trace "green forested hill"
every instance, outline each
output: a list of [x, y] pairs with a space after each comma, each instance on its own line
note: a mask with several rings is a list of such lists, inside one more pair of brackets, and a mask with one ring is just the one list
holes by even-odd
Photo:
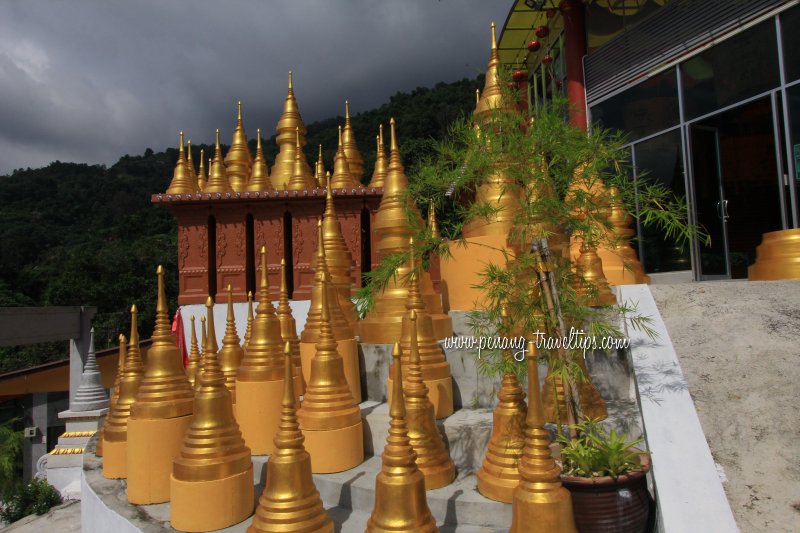
[[[118, 333], [128, 333], [127, 307], [135, 302], [140, 311], [140, 336], [147, 339], [152, 331], [156, 292], [155, 266], [162, 263], [166, 270], [170, 309], [175, 309], [177, 290], [177, 262], [176, 225], [168, 210], [150, 204], [150, 195], [168, 188], [178, 151], [169, 147], [161, 153], [149, 149], [141, 156], [125, 155], [112, 166], [55, 162], [43, 168], [18, 170], [0, 180], [0, 306], [45, 305], [87, 305], [99, 307], [95, 322], [97, 350], [115, 344]], [[387, 104], [351, 117], [369, 177], [375, 158], [375, 137], [380, 122], [384, 124], [388, 144], [388, 119], [395, 116], [402, 156], [410, 173], [416, 160], [426, 153], [431, 138], [441, 138], [455, 119], [473, 109], [475, 88], [482, 86], [482, 78], [415, 89], [410, 93], [396, 93]], [[322, 143], [326, 168], [331, 169], [337, 141], [337, 125], [343, 123], [342, 116], [308, 124], [307, 157], [310, 163], [317, 160], [317, 145]], [[0, 349], [0, 372], [65, 357], [66, 351], [44, 347], [33, 347], [26, 349]], [[273, 163], [277, 148], [273, 138], [263, 140], [268, 163]], [[192, 152], [197, 159], [201, 145]]]

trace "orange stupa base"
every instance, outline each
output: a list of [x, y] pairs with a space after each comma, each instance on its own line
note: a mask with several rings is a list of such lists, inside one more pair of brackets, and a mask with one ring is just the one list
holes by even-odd
[[171, 476], [170, 481], [171, 498], [170, 507], [170, 521], [173, 528], [181, 531], [192, 532], [205, 532], [225, 528], [242, 522], [252, 514], [254, 507], [254, 480], [252, 464], [248, 470], [219, 480], [199, 481], [183, 481]]
[[312, 473], [333, 473], [348, 470], [364, 462], [363, 429], [363, 424], [360, 420], [357, 424], [344, 428], [328, 430], [318, 430], [302, 429], [305, 440], [304, 445], [311, 458]]
[[507, 250], [505, 234], [466, 238], [466, 246], [456, 245], [450, 246], [451, 257], [441, 260], [440, 268], [441, 272], [441, 289], [443, 302], [446, 308], [451, 310], [468, 311], [486, 308], [483, 303], [485, 296], [484, 291], [472, 287], [485, 281], [481, 274], [489, 264], [504, 266], [506, 261], [502, 250]]
[[280, 424], [280, 408], [283, 395], [284, 379], [253, 382], [236, 380], [237, 401], [235, 408], [235, 417], [240, 429], [246, 445], [250, 448], [253, 455], [271, 455], [274, 450], [273, 440]]
[[127, 477], [127, 441], [111, 441], [104, 439], [103, 476], [108, 479], [119, 479]]

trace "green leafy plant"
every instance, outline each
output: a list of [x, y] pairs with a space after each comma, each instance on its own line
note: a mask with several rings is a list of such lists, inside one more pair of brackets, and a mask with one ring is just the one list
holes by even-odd
[[647, 452], [634, 448], [643, 441], [639, 439], [629, 441], [628, 434], [619, 434], [614, 430], [608, 432], [600, 425], [598, 420], [585, 419], [584, 421], [574, 426], [577, 436], [573, 438], [569, 438], [560, 433], [557, 440], [562, 445], [561, 456], [563, 474], [588, 478], [608, 476], [615, 478], [634, 470], [641, 469], [640, 455]]
[[8, 523], [14, 522], [28, 515], [33, 514], [41, 515], [47, 513], [49, 509], [63, 502], [60, 493], [45, 480], [41, 479], [34, 479], [28, 484], [10, 498], [8, 502], [0, 509], [0, 519]]
[[21, 421], [21, 417], [14, 417], [0, 424], [0, 500], [8, 499], [13, 494], [20, 489], [21, 481], [21, 470], [23, 447], [24, 440], [23, 433], [18, 427]]

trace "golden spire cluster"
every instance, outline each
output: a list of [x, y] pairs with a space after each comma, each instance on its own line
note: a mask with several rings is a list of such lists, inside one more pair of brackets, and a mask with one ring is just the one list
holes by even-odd
[[383, 128], [383, 124], [379, 124], [379, 133], [376, 137], [376, 160], [371, 180], [368, 186], [371, 188], [380, 188], [384, 187], [384, 182], [388, 172], [388, 164], [384, 147]]
[[342, 144], [346, 158], [349, 172], [354, 182], [359, 186], [361, 185], [361, 179], [364, 174], [364, 161], [356, 143], [355, 134], [351, 122], [349, 108], [349, 101], [345, 100], [345, 123], [342, 132]]

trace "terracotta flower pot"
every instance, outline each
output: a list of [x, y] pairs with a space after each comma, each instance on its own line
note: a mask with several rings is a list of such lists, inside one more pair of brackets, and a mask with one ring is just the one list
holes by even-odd
[[578, 531], [582, 533], [641, 533], [647, 531], [651, 506], [651, 498], [647, 488], [646, 474], [650, 471], [651, 461], [648, 454], [643, 454], [639, 456], [643, 468], [615, 478], [609, 476], [590, 478], [561, 475], [562, 484], [571, 492], [575, 521]]

